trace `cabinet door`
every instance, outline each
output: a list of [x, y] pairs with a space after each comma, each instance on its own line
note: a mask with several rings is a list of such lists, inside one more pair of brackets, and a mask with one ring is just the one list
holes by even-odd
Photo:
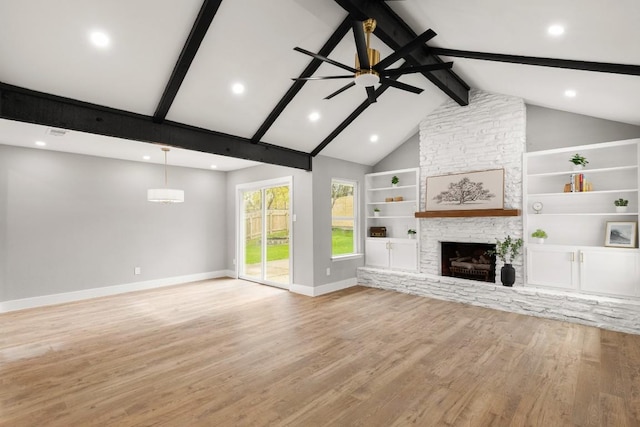
[[604, 249], [585, 249], [580, 252], [580, 266], [581, 290], [594, 293], [625, 296], [640, 296], [637, 289], [640, 285], [640, 263], [638, 250], [615, 250], [603, 248]]
[[370, 238], [365, 241], [365, 258], [367, 266], [375, 267], [388, 268], [389, 266], [389, 258], [388, 239], [380, 238], [382, 239]]
[[529, 245], [527, 248], [527, 283], [531, 285], [536, 285], [567, 289], [577, 289], [578, 281], [578, 277], [576, 251], [569, 248], [553, 247], [541, 245]]
[[390, 267], [394, 269], [406, 270], [413, 271], [417, 271], [417, 241], [413, 240], [400, 241], [394, 240], [389, 244], [391, 245], [390, 254]]

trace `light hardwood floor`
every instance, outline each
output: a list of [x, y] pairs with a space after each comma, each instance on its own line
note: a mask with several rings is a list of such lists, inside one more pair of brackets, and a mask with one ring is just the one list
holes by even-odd
[[5, 426], [201, 426], [253, 425], [260, 426], [444, 426], [640, 426], [640, 336], [362, 287], [313, 298], [241, 281], [222, 279], [0, 315], [0, 425]]

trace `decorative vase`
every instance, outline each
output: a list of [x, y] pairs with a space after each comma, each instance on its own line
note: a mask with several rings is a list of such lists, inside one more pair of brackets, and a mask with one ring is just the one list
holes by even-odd
[[392, 183], [392, 187], [396, 187], [399, 185], [397, 183], [393, 184], [395, 183]]
[[374, 211], [374, 217], [379, 217], [379, 212], [378, 211]]
[[411, 239], [415, 239], [415, 234], [409, 234], [409, 238]]
[[573, 167], [573, 171], [580, 171], [584, 169], [584, 165], [580, 164], [574, 164]]
[[514, 268], [511, 264], [507, 263], [505, 263], [501, 270], [501, 281], [504, 286], [506, 286], [510, 287], [515, 283], [516, 273]]
[[616, 212], [619, 213], [623, 213], [627, 212], [628, 206], [616, 206]]
[[532, 242], [535, 243], [540, 244], [544, 244], [545, 240], [545, 238], [532, 238]]

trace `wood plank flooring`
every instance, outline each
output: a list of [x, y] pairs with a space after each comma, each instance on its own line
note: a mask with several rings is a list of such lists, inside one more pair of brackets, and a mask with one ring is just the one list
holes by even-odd
[[237, 280], [221, 279], [10, 313], [0, 314], [0, 426], [410, 426], [640, 426], [640, 336], [362, 287], [314, 298]]

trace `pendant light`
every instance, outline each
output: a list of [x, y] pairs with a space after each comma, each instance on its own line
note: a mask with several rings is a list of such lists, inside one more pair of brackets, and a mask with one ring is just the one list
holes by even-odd
[[171, 150], [165, 146], [160, 149], [164, 152], [165, 182], [164, 188], [156, 189], [149, 189], [147, 193], [148, 201], [152, 202], [173, 203], [180, 203], [184, 202], [184, 190], [172, 189], [167, 188], [168, 184], [167, 157], [167, 153]]

